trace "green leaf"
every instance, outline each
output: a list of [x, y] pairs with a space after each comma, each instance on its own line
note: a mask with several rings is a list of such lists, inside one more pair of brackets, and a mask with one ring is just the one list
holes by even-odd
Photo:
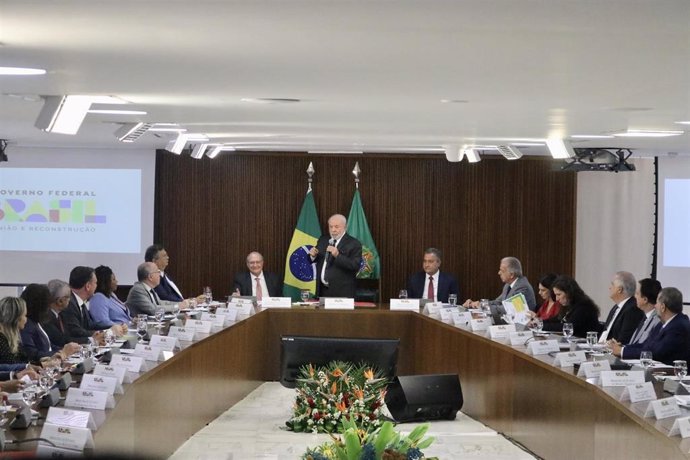
[[356, 431], [347, 430], [343, 435], [348, 460], [358, 460], [360, 455], [361, 449], [359, 437]]
[[380, 430], [375, 434], [376, 438], [373, 442], [374, 447], [376, 452], [377, 458], [380, 458], [383, 452], [386, 447], [390, 442], [395, 434], [393, 428], [393, 424], [390, 422], [384, 422]]
[[430, 446], [435, 440], [435, 438], [434, 437], [430, 437], [423, 440], [417, 444], [417, 448], [421, 450], [422, 450]]
[[428, 430], [429, 429], [429, 425], [428, 423], [417, 426], [414, 430], [413, 428], [412, 432], [406, 437], [410, 440], [414, 443], [415, 443], [421, 439]]

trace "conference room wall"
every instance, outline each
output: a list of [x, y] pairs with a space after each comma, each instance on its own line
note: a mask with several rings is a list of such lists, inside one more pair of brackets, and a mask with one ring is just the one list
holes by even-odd
[[501, 256], [514, 255], [522, 260], [525, 272], [534, 284], [543, 272], [574, 273], [576, 177], [574, 173], [552, 171], [553, 159], [531, 157], [513, 161], [487, 156], [478, 164], [450, 163], [443, 156], [375, 155], [354, 156], [316, 155], [293, 153], [224, 153], [214, 159], [195, 160], [188, 156], [157, 151], [154, 240], [165, 245], [171, 258], [169, 272], [185, 295], [200, 294], [202, 286], [210, 285], [216, 298], [230, 294], [233, 273], [246, 269], [245, 256], [252, 250], [259, 250], [265, 257], [265, 270], [284, 273], [286, 254], [307, 188], [306, 168], [312, 161], [316, 171], [313, 183], [314, 196], [321, 225], [325, 231], [327, 218], [335, 212], [348, 215], [355, 187], [351, 171], [358, 161], [361, 169], [360, 193], [372, 234], [381, 257], [381, 298], [386, 301], [404, 287], [409, 274], [421, 269], [422, 251], [430, 245], [442, 249], [444, 258], [441, 270], [453, 273], [459, 278], [463, 298], [493, 297], [500, 292], [501, 284], [497, 272]]

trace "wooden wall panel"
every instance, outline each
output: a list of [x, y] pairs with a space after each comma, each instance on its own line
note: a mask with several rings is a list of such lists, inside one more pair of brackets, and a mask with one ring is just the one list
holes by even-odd
[[357, 160], [362, 170], [360, 190], [367, 217], [382, 260], [382, 300], [395, 296], [410, 274], [421, 269], [422, 251], [430, 245], [444, 250], [443, 268], [459, 277], [463, 298], [493, 297], [500, 292], [500, 281], [496, 273], [501, 256], [514, 255], [521, 259], [527, 276], [535, 285], [540, 274], [550, 271], [573, 273], [574, 261], [576, 177], [574, 173], [553, 172], [553, 160], [545, 158], [526, 158], [510, 162], [500, 157], [486, 157], [478, 164], [450, 163], [438, 155], [413, 156], [378, 155], [344, 156], [279, 153], [225, 153], [214, 159], [196, 160], [162, 151], [157, 154], [155, 240], [166, 246], [171, 258], [170, 273], [186, 295], [199, 294], [203, 285], [211, 285], [216, 297], [228, 295], [234, 273], [245, 268], [243, 259], [250, 250], [260, 250], [266, 259], [266, 269], [283, 273], [286, 253], [306, 189], [306, 168], [311, 160], [315, 166], [314, 196], [323, 229], [329, 216], [337, 212], [348, 215], [354, 189], [352, 170]]

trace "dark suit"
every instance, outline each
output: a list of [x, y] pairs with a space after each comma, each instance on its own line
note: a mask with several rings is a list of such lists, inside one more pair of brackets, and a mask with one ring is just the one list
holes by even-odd
[[[439, 272], [436, 300], [440, 302], [447, 303], [449, 294], [456, 294], [460, 299], [459, 290], [459, 286], [457, 280], [450, 274], [443, 272]], [[424, 292], [424, 288], [426, 281], [430, 275], [428, 275], [423, 271], [411, 275], [408, 280], [407, 287], [408, 297], [416, 299], [423, 298], [426, 293]]]
[[614, 339], [623, 344], [625, 344], [629, 342], [640, 322], [645, 318], [645, 314], [637, 306], [636, 299], [632, 296], [624, 304], [612, 324], [606, 339]]
[[64, 327], [64, 321], [61, 329], [58, 318], [51, 310], [49, 313], [49, 320], [42, 324], [44, 329], [48, 335], [51, 343], [53, 347], [58, 349], [63, 347], [66, 344], [70, 342], [74, 342], [82, 344], [89, 342], [89, 337], [72, 337], [67, 335], [67, 331]]
[[25, 326], [20, 332], [21, 340], [21, 344], [20, 346], [23, 351], [31, 361], [37, 361], [44, 357], [52, 356], [55, 352], [51, 350], [51, 344], [48, 337], [44, 333], [40, 331], [38, 324], [31, 319], [27, 319]]
[[169, 281], [169, 277], [167, 273], [165, 273], [164, 276], [161, 276], [160, 283], [154, 289], [160, 300], [163, 300], [175, 302], [180, 302], [184, 300], [180, 294], [173, 288]]
[[65, 335], [71, 338], [71, 340], [79, 343], [78, 338], [89, 338], [98, 330], [92, 322], [89, 314], [85, 306], [81, 308], [73, 291], [70, 295], [70, 301], [67, 308], [60, 313], [65, 330]]
[[[361, 242], [345, 233], [336, 246], [339, 252], [338, 257], [332, 257], [326, 250], [331, 238], [328, 234], [320, 237], [317, 243], [318, 254], [314, 260], [316, 264], [317, 288], [317, 296], [322, 297], [337, 297], [354, 298], [356, 291], [356, 276], [361, 266], [362, 254]], [[328, 282], [328, 287], [322, 284], [321, 274], [323, 265], [326, 260], [326, 255], [328, 255], [328, 260], [326, 268], [326, 278]]]
[[690, 348], [690, 321], [685, 314], [679, 313], [668, 322], [664, 328], [662, 324], [657, 325], [645, 342], [641, 344], [626, 345], [623, 349], [622, 358], [627, 359], [634, 359], [639, 358], [641, 351], [651, 351], [654, 360], [660, 361], [671, 366], [674, 360], [688, 360]]
[[[252, 296], [252, 289], [256, 282], [253, 275], [248, 271], [236, 273], [234, 279], [233, 292], [239, 290], [241, 296]], [[269, 272], [263, 271], [263, 276], [269, 293], [262, 293], [264, 297], [278, 297], [282, 296], [282, 279], [276, 274]]]

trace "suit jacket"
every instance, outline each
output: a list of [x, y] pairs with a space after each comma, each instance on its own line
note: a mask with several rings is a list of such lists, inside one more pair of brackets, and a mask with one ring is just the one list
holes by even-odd
[[180, 294], [174, 289], [170, 283], [169, 275], [166, 272], [161, 278], [159, 285], [154, 288], [154, 289], [160, 300], [163, 300], [175, 302], [180, 302], [184, 300]]
[[127, 299], [125, 303], [130, 310], [132, 317], [135, 317], [139, 314], [145, 314], [153, 316], [155, 313], [156, 305], [149, 294], [149, 286], [142, 282], [139, 281], [134, 283], [128, 294]]
[[651, 333], [660, 322], [660, 319], [656, 311], [657, 310], [652, 310], [650, 315], [648, 318], [645, 314], [645, 319], [641, 321], [638, 327], [630, 340], [629, 344], [644, 343], [649, 337]]
[[[239, 288], [240, 296], [251, 296], [253, 285], [256, 283], [249, 271], [245, 271], [236, 274], [234, 278], [233, 292]], [[276, 274], [267, 271], [263, 271], [263, 275], [268, 289], [268, 294], [264, 293], [263, 296], [278, 297], [282, 296], [283, 283], [281, 278]]]
[[644, 343], [628, 345], [623, 348], [622, 358], [627, 359], [634, 359], [639, 358], [641, 351], [651, 351], [654, 360], [660, 361], [671, 366], [674, 360], [688, 360], [690, 347], [690, 321], [685, 314], [679, 313], [664, 326], [660, 323], [650, 334], [650, 336]]
[[[447, 303], [449, 294], [457, 294], [460, 300], [459, 287], [458, 282], [451, 274], [441, 271], [438, 278], [437, 297], [437, 301]], [[424, 288], [428, 275], [423, 271], [411, 275], [408, 280], [407, 287], [408, 297], [417, 299], [425, 296]]]
[[314, 260], [316, 264], [317, 288], [317, 296], [354, 298], [356, 293], [356, 276], [361, 266], [362, 254], [362, 247], [360, 242], [346, 233], [338, 243], [337, 248], [339, 252], [338, 257], [328, 257], [326, 272], [328, 284], [327, 289], [322, 285], [321, 274], [323, 265], [326, 261], [326, 257], [327, 253], [326, 249], [329, 244], [330, 235], [324, 235], [319, 238], [316, 246], [319, 252]]
[[31, 319], [27, 319], [25, 326], [20, 332], [21, 339], [21, 343], [20, 347], [22, 350], [31, 361], [37, 361], [44, 357], [52, 356], [55, 352], [51, 350], [51, 344], [49, 338], [39, 328], [38, 324]]
[[93, 323], [88, 312], [83, 313], [84, 310], [80, 308], [75, 294], [72, 292], [70, 295], [70, 301], [66, 309], [61, 312], [60, 313], [65, 330], [65, 335], [72, 338], [72, 341], [83, 343], [75, 339], [91, 337], [98, 329]]
[[532, 287], [525, 275], [517, 279], [513, 288], [508, 291], [510, 284], [504, 284], [501, 294], [497, 298], [490, 302], [493, 315], [501, 315], [505, 313], [502, 303], [506, 299], [518, 294], [523, 294], [530, 310], [536, 312], [537, 306], [534, 292]]
[[625, 302], [613, 323], [607, 336], [607, 339], [614, 339], [621, 343], [625, 344], [629, 342], [639, 323], [645, 318], [645, 314], [637, 306], [636, 299], [632, 297]]
[[67, 330], [64, 326], [64, 320], [63, 323], [64, 332], [60, 327], [58, 317], [51, 310], [50, 315], [50, 319], [44, 323], [42, 325], [48, 336], [53, 347], [53, 348], [58, 349], [62, 348], [67, 343], [74, 342], [82, 344], [89, 342], [89, 337], [73, 337], [68, 335]]

